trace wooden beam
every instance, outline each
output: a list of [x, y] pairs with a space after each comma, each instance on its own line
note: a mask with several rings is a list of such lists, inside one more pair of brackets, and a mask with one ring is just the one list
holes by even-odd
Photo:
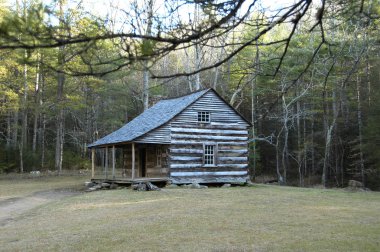
[[[190, 168], [201, 168], [203, 167], [207, 168], [208, 167], [201, 164], [185, 164], [183, 163], [179, 164], [175, 164], [171, 163], [169, 168], [178, 169], [185, 168], [183, 169]], [[246, 164], [219, 164], [212, 167], [233, 168], [239, 168], [244, 169], [248, 167], [248, 165]]]
[[189, 176], [191, 177], [171, 177], [170, 181], [174, 184], [188, 184], [193, 183], [194, 179], [195, 180], [199, 183], [227, 183], [238, 184], [247, 182], [248, 176], [208, 176], [202, 177], [198, 176], [194, 177]]
[[229, 156], [225, 156], [223, 157], [219, 157], [219, 160], [222, 161], [235, 161], [239, 162], [239, 161], [243, 162], [247, 162], [248, 161], [248, 157], [235, 157]]
[[205, 134], [210, 133], [208, 134], [213, 134], [238, 135], [248, 135], [248, 131], [246, 130], [226, 130], [212, 129], [208, 129], [190, 128], [178, 128], [180, 127], [174, 128], [175, 127], [171, 128], [171, 132], [180, 133], [194, 133]]
[[234, 141], [247, 141], [248, 139], [248, 137], [229, 136], [223, 136], [205, 135], [201, 135], [183, 134], [171, 134], [172, 139], [185, 139], [187, 140], [192, 139], [196, 140], [200, 139], [209, 140], [215, 140]]
[[132, 181], [135, 177], [135, 143], [132, 143], [132, 175], [131, 173], [132, 177]]
[[112, 178], [115, 179], [115, 147], [113, 144], [112, 149]]
[[171, 172], [171, 176], [177, 177], [178, 176], [184, 177], [187, 176], [218, 176], [235, 175], [233, 176], [240, 175], [247, 175], [248, 173], [248, 171], [219, 171], [215, 172]]
[[[215, 122], [211, 122], [211, 123], [203, 125], [203, 128], [208, 129], [214, 129], [221, 130], [219, 129], [234, 130], [247, 130], [248, 125], [232, 123], [221, 122], [219, 123]], [[188, 124], [184, 125], [183, 122], [172, 122], [172, 124], [171, 124], [173, 128], [191, 128], [198, 127], [193, 124], [198, 125], [198, 121], [194, 121], [190, 119], [185, 122]]]
[[[214, 142], [202, 140], [197, 141], [183, 140], [172, 140], [172, 145], [203, 145], [204, 143], [207, 144], [215, 144], [215, 140]], [[221, 145], [235, 145], [237, 146], [244, 145], [242, 146], [247, 145], [247, 141], [235, 142], [237, 141], [231, 142], [225, 142], [219, 141], [218, 144]]]
[[105, 154], [105, 174], [107, 180], [108, 178], [108, 146], [106, 146], [105, 149], [106, 153]]
[[91, 150], [92, 156], [91, 154], [92, 162], [92, 171], [91, 175], [92, 173], [92, 178], [94, 178], [95, 172], [95, 150], [93, 147]]
[[189, 154], [203, 154], [203, 149], [186, 149], [172, 148], [174, 149], [170, 149], [170, 153]]
[[170, 160], [175, 161], [202, 161], [202, 157], [198, 157], [182, 156], [174, 156], [172, 155]]
[[230, 153], [245, 154], [249, 153], [248, 152], [248, 150], [246, 149], [224, 149], [218, 148], [218, 152], [221, 152], [226, 153], [224, 152]]
[[170, 166], [170, 168], [174, 168], [172, 169], [177, 168], [201, 168], [204, 166], [201, 164], [175, 164], [171, 163]]

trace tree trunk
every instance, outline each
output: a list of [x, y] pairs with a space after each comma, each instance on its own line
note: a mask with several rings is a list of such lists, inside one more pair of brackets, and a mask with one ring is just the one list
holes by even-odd
[[[258, 43], [256, 43], [256, 48], [255, 67], [256, 65], [255, 71], [255, 75], [251, 82], [251, 113], [252, 133], [252, 139], [256, 139], [256, 130], [255, 125], [256, 119], [255, 115], [256, 105], [255, 107], [256, 100], [255, 98], [256, 94], [257, 78], [259, 70], [258, 68], [259, 64], [259, 50]], [[253, 172], [252, 177], [256, 177], [256, 161], [257, 159], [256, 154], [257, 156], [256, 148], [257, 143], [255, 140], [253, 143]]]
[[[55, 168], [60, 175], [62, 171], [63, 148], [64, 136], [64, 117], [63, 98], [63, 94], [65, 78], [65, 74], [62, 72], [58, 72], [57, 75], [57, 105], [56, 103], [57, 108], [56, 129], [56, 135], [55, 158]], [[58, 67], [61, 71], [63, 69], [65, 61], [65, 50], [64, 46], [60, 46], [58, 50]], [[64, 25], [63, 18], [64, 18], [63, 11], [63, 0], [59, 1], [60, 14], [59, 15], [61, 19], [60, 24], [62, 30]], [[60, 31], [63, 33], [63, 30]]]
[[212, 85], [213, 89], [214, 89], [216, 90], [218, 82], [219, 68], [220, 67], [215, 67], [214, 70], [214, 76], [213, 87]]
[[281, 173], [280, 164], [280, 142], [279, 140], [283, 130], [283, 127], [279, 132], [276, 138], [276, 168], [277, 176], [279, 184], [281, 184], [283, 183], [284, 179]]
[[325, 148], [323, 165], [321, 182], [324, 187], [326, 187], [327, 179], [328, 160], [330, 148], [331, 134], [332, 128], [330, 127], [329, 129], [328, 124], [329, 126], [328, 120], [327, 95], [327, 91], [326, 82], [324, 87], [323, 94], [323, 124], [324, 128], [325, 144]]
[[[28, 85], [28, 78], [27, 80], [28, 74], [28, 68], [27, 64], [24, 64], [24, 73], [23, 71], [24, 77], [24, 91], [22, 103], [22, 120], [21, 137], [19, 146], [20, 156], [20, 173], [24, 172], [23, 151], [27, 143], [27, 124], [28, 120], [27, 111], [27, 101], [29, 88]], [[27, 51], [25, 49], [24, 55], [26, 61], [27, 58]]]
[[24, 171], [24, 167], [23, 152], [23, 147], [21, 143], [19, 144], [19, 148], [20, 164], [20, 173], [23, 173]]
[[[330, 160], [330, 167], [331, 167], [330, 171], [330, 175], [334, 174], [334, 176], [330, 176], [328, 177], [334, 178], [335, 182], [337, 182], [336, 179], [336, 167], [337, 145], [336, 141], [333, 141], [337, 139], [337, 137], [338, 125], [333, 126], [335, 127], [332, 133], [332, 142], [335, 143], [331, 152], [330, 155], [332, 154], [335, 158], [334, 157], [335, 166], [335, 170], [334, 168], [332, 158]], [[336, 96], [336, 88], [334, 88], [332, 92], [332, 99], [333, 97], [332, 104], [332, 109], [334, 117], [334, 119], [337, 112], [338, 104]]]
[[[304, 186], [303, 177], [303, 170], [302, 163], [303, 165], [302, 158], [302, 151], [300, 150], [304, 149], [301, 147], [301, 121], [300, 117], [301, 111], [300, 102], [301, 101], [297, 100], [296, 105], [296, 114], [297, 134], [297, 158], [298, 166], [299, 182], [299, 186], [302, 187]], [[299, 85], [297, 82], [297, 87], [296, 94], [297, 98], [299, 95], [299, 89], [298, 85]]]
[[[199, 70], [201, 67], [201, 49], [199, 44], [197, 43], [196, 42], [195, 49], [195, 70]], [[195, 81], [194, 86], [195, 84], [195, 90], [200, 90], [201, 86], [200, 75], [200, 73], [196, 73], [195, 76]]]
[[41, 168], [44, 169], [45, 165], [45, 138], [46, 122], [46, 116], [43, 112], [42, 117], [42, 122], [41, 139]]
[[[197, 42], [195, 42], [195, 70], [199, 70], [201, 67], [201, 55], [202, 51], [199, 43]], [[195, 79], [195, 81], [194, 86], [195, 90], [199, 90], [201, 88], [200, 73], [196, 73], [194, 77]], [[194, 19], [194, 24], [198, 24], [199, 22], [199, 8], [198, 4], [195, 4]]]
[[143, 107], [144, 111], [148, 109], [149, 107], [149, 77], [148, 62], [144, 61], [143, 63], [144, 67], [143, 74]]
[[[369, 59], [369, 52], [367, 49], [366, 58], [366, 65], [365, 69], [366, 75], [367, 88], [368, 92], [368, 105], [370, 108], [371, 104], [371, 100], [372, 90], [370, 76], [370, 71], [371, 67]], [[369, 47], [368, 43], [369, 43], [368, 39], [368, 35], [366, 31], [364, 39], [366, 40], [367, 47], [368, 45]], [[369, 6], [368, 14], [370, 12], [370, 8], [372, 8], [373, 7]], [[371, 0], [371, 4], [372, 6], [372, 2]]]
[[[143, 62], [143, 107], [144, 111], [148, 109], [149, 107], [149, 63], [146, 59]], [[149, 0], [147, 4], [148, 11], [147, 16], [148, 14], [147, 21], [147, 25], [145, 34], [148, 36], [151, 35], [152, 31], [153, 19], [153, 6], [154, 2], [153, 0]]]
[[357, 76], [356, 84], [357, 98], [357, 112], [358, 128], [359, 148], [359, 156], [360, 160], [359, 161], [360, 167], [360, 171], [363, 185], [365, 185], [366, 180], [365, 179], [365, 170], [363, 154], [362, 148], [363, 144], [362, 130], [363, 126], [362, 117], [361, 98], [360, 85], [360, 80], [358, 74]]
[[39, 91], [39, 83], [40, 79], [39, 66], [39, 58], [37, 55], [37, 64], [36, 73], [35, 92], [35, 100], [34, 117], [33, 130], [32, 149], [33, 153], [35, 153], [37, 144], [38, 123], [39, 113], [40, 100]]
[[[63, 89], [64, 85], [65, 77], [63, 73], [58, 73], [58, 84], [57, 101], [58, 111], [56, 125], [56, 137], [55, 158], [55, 168], [58, 172], [58, 174], [61, 174], [62, 170], [62, 161], [64, 134], [64, 111], [62, 101], [63, 103]], [[60, 50], [62, 50], [61, 47]]]
[[327, 184], [327, 176], [329, 161], [330, 152], [331, 140], [332, 133], [335, 122], [331, 125], [330, 125], [326, 133], [325, 151], [324, 156], [323, 170], [322, 177], [322, 184], [325, 188]]
[[13, 121], [13, 125], [12, 130], [13, 128], [12, 139], [12, 144], [13, 148], [17, 148], [18, 138], [19, 122], [19, 111], [17, 108], [14, 113]]
[[11, 115], [12, 115], [10, 111], [8, 111], [7, 114], [7, 128], [6, 133], [7, 131], [6, 136], [6, 144], [7, 150], [11, 145]]
[[33, 132], [32, 146], [32, 150], [34, 154], [36, 152], [37, 138], [38, 126], [38, 122], [39, 114], [37, 108], [34, 114]]
[[256, 82], [256, 78], [252, 80], [251, 85], [251, 115], [252, 131], [253, 149], [253, 163], [252, 172], [251, 176], [254, 178], [256, 174], [256, 146], [257, 142], [255, 140], [256, 136], [255, 119], [255, 94]]
[[283, 110], [284, 115], [283, 116], [283, 121], [284, 135], [284, 140], [282, 153], [282, 157], [283, 177], [283, 182], [285, 185], [287, 180], [287, 176], [288, 156], [288, 137], [289, 133], [288, 124], [288, 110], [284, 94], [282, 94]]
[[[46, 117], [45, 112], [42, 112], [40, 118], [41, 122], [40, 120], [39, 139], [39, 140], [41, 147], [41, 168], [44, 169], [45, 165], [45, 139], [46, 121]], [[41, 85], [39, 97], [40, 97], [40, 106], [42, 107], [44, 103], [44, 99], [45, 81], [44, 74], [41, 74]]]
[[[315, 133], [314, 129], [315, 125], [314, 113], [312, 113], [311, 116], [311, 126], [310, 124], [311, 130], [310, 142], [311, 148], [311, 170], [309, 174], [312, 175], [316, 174], [315, 173], [315, 155], [314, 138]], [[314, 109], [314, 104], [313, 107]]]
[[327, 99], [326, 101], [327, 95], [327, 91], [325, 86], [323, 97], [324, 122], [325, 136], [325, 147], [324, 160], [322, 174], [322, 184], [325, 188], [327, 184], [327, 174], [331, 171], [329, 170], [330, 162], [330, 158], [331, 146], [332, 134], [336, 125], [337, 118], [339, 113], [338, 106], [336, 106], [336, 93], [337, 92], [333, 91], [332, 99], [333, 109], [333, 119], [331, 124], [329, 126], [328, 120], [328, 116]]
[[236, 103], [238, 95], [241, 93], [242, 89], [243, 88], [237, 88], [232, 95], [230, 100], [229, 103], [232, 106], [236, 109], [235, 103]]
[[[184, 62], [184, 67], [187, 72], [190, 72], [191, 71], [190, 62], [190, 57], [188, 52], [186, 48], [185, 47], [184, 51], [186, 58], [186, 60]], [[187, 81], [188, 83], [189, 91], [192, 92], [193, 92], [193, 87], [192, 82], [190, 76], [186, 76]]]
[[[308, 164], [308, 160], [309, 154], [308, 156], [308, 151], [307, 134], [306, 136], [307, 128], [306, 115], [304, 115], [303, 118], [303, 143], [304, 161], [303, 178], [303, 183], [305, 186], [305, 179], [307, 175], [308, 174], [309, 174]], [[303, 105], [303, 110], [305, 114], [306, 112], [306, 102], [304, 102]]]

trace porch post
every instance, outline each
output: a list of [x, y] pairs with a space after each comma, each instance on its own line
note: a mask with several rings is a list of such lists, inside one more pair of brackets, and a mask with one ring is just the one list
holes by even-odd
[[108, 146], [106, 146], [105, 149], [106, 153], [105, 154], [105, 174], [107, 180], [108, 178]]
[[91, 152], [92, 156], [91, 154], [92, 162], [92, 170], [91, 177], [94, 178], [95, 170], [95, 149], [93, 148], [92, 147]]
[[112, 178], [115, 179], [115, 147], [113, 144], [112, 149]]
[[135, 177], [135, 145], [136, 144], [132, 143], [132, 181]]

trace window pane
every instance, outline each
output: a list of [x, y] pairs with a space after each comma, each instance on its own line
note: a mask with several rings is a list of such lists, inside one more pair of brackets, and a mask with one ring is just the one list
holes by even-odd
[[214, 146], [212, 145], [205, 145], [204, 152], [204, 161], [205, 165], [213, 165], [214, 163]]
[[198, 112], [198, 122], [210, 122], [210, 112], [204, 111], [200, 111], [202, 112]]

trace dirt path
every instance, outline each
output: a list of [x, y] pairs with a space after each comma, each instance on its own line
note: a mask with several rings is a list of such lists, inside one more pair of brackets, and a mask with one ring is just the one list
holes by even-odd
[[32, 209], [39, 206], [68, 197], [77, 195], [83, 192], [71, 189], [57, 189], [55, 190], [40, 191], [24, 197], [19, 197], [11, 198], [4, 200], [0, 200], [0, 226], [6, 225], [15, 221], [20, 214], [23, 214]]

